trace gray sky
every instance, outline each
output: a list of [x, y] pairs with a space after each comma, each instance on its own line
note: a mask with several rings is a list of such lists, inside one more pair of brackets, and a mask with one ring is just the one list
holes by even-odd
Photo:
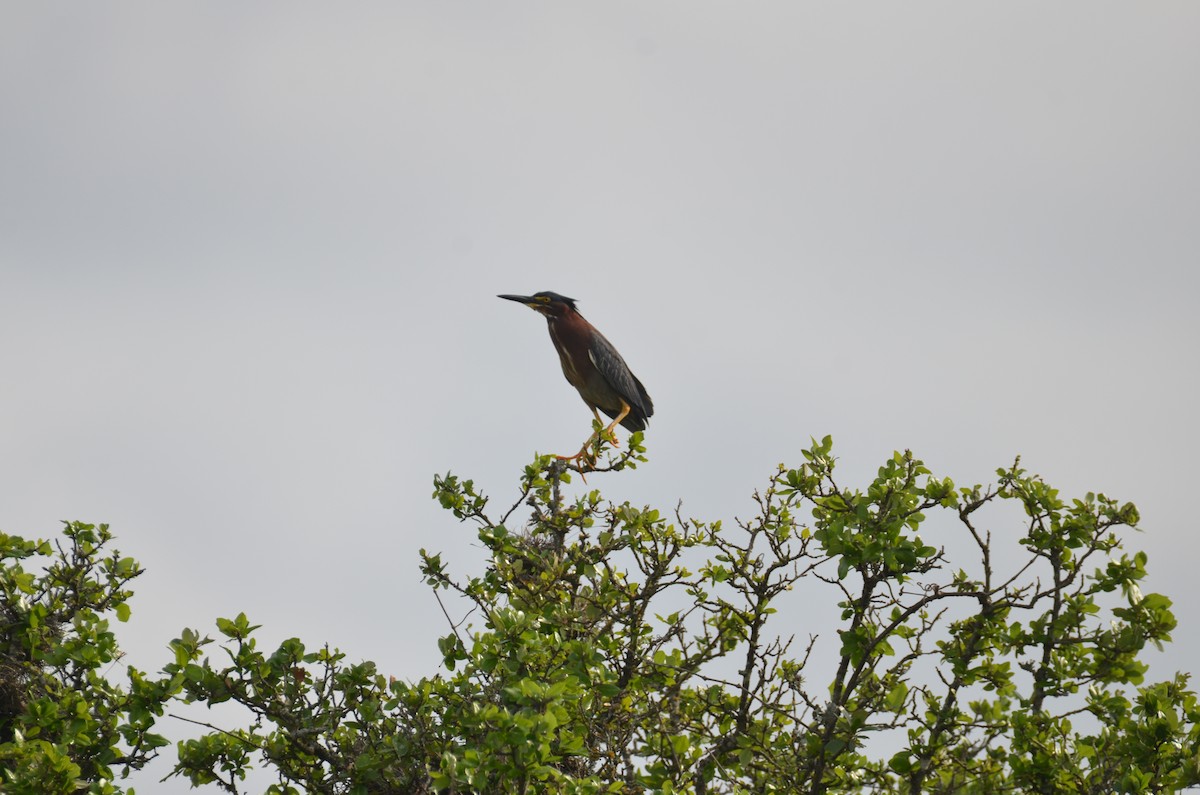
[[245, 610], [269, 644], [290, 636], [334, 645], [401, 678], [434, 673], [445, 622], [417, 573], [417, 549], [441, 550], [464, 572], [481, 557], [474, 535], [429, 500], [432, 474], [454, 469], [507, 505], [532, 453], [573, 451], [589, 430], [590, 413], [562, 377], [541, 318], [494, 295], [552, 289], [576, 298], [645, 383], [658, 409], [646, 437], [652, 461], [634, 473], [589, 481], [615, 500], [631, 499], [713, 520], [751, 512], [750, 494], [782, 462], [797, 465], [809, 437], [833, 434], [846, 481], [864, 482], [891, 450], [907, 448], [962, 485], [986, 479], [1016, 456], [1071, 496], [1093, 489], [1140, 505], [1145, 533], [1129, 542], [1151, 554], [1149, 588], [1172, 596], [1182, 625], [1153, 673], [1195, 669], [1200, 649], [1192, 608], [1200, 598], [1194, 508], [1200, 226], [1200, 5], [1087, 3], [367, 3], [350, 8], [307, 3], [10, 5], [0, 14], [0, 409], [0, 528], [14, 534], [51, 536], [61, 518], [111, 523], [123, 550], [147, 566], [121, 638], [133, 664], [155, 671], [178, 630]]

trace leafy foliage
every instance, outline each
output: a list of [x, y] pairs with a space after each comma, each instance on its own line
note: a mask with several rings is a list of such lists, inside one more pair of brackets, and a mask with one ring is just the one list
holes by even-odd
[[[434, 478], [434, 497], [460, 521], [471, 524], [490, 557], [482, 572], [455, 575], [440, 553], [421, 551], [421, 571], [447, 613], [448, 631], [438, 642], [445, 670], [415, 682], [397, 681], [336, 651], [290, 639], [273, 650], [260, 649], [247, 616], [217, 620], [222, 655], [208, 656], [212, 640], [191, 629], [172, 642], [174, 658], [154, 682], [132, 671], [140, 718], [174, 697], [202, 704], [240, 703], [251, 717], [240, 728], [219, 727], [181, 743], [174, 775], [240, 793], [250, 767], [263, 764], [278, 775], [269, 793], [522, 793], [1167, 792], [1200, 782], [1200, 708], [1185, 676], [1146, 684], [1145, 646], [1168, 642], [1175, 623], [1167, 597], [1141, 591], [1147, 557], [1125, 551], [1120, 535], [1138, 524], [1136, 508], [1097, 494], [1070, 501], [1014, 463], [987, 486], [957, 487], [906, 452], [892, 455], [862, 491], [839, 485], [830, 439], [812, 444], [798, 468], [780, 467], [754, 497], [754, 514], [726, 525], [606, 500], [593, 488], [566, 494], [573, 477], [632, 469], [645, 458], [638, 433], [624, 452], [569, 464], [544, 455], [525, 467], [514, 503], [498, 511], [474, 483], [451, 474]], [[837, 624], [835, 635], [793, 637], [823, 611]]]
[[[440, 554], [422, 551], [422, 573], [436, 591], [462, 597], [442, 604], [470, 609], [439, 642], [446, 672], [414, 683], [387, 681], [369, 664], [347, 665], [336, 651], [307, 651], [293, 639], [268, 656], [257, 651], [244, 617], [220, 624], [232, 663], [213, 668], [195, 632], [180, 638], [169, 674], [183, 677], [188, 698], [201, 701], [237, 700], [256, 715], [250, 727], [185, 743], [177, 772], [200, 784], [225, 772], [230, 791], [256, 749], [281, 775], [276, 792], [610, 792], [1157, 792], [1200, 781], [1198, 712], [1186, 677], [1142, 687], [1144, 646], [1167, 641], [1175, 623], [1166, 597], [1139, 592], [1147, 558], [1123, 552], [1119, 531], [1137, 525], [1136, 508], [1092, 493], [1072, 502], [1016, 465], [999, 471], [994, 485], [959, 488], [905, 452], [887, 459], [865, 491], [846, 489], [837, 483], [829, 438], [807, 449], [802, 467], [779, 469], [755, 498], [756, 514], [732, 525], [699, 522], [634, 505], [606, 503], [595, 489], [564, 499], [572, 474], [563, 462], [542, 456], [525, 469], [516, 502], [497, 514], [472, 482], [450, 474], [435, 479], [435, 498], [460, 520], [474, 524], [491, 561], [477, 576], [454, 577]], [[813, 636], [798, 650], [780, 607], [797, 607], [797, 590], [817, 604], [835, 602], [841, 618], [828, 675], [820, 679]], [[1007, 503], [1021, 509], [1020, 554], [1004, 560], [983, 521], [984, 511]], [[936, 513], [971, 553], [957, 568], [921, 535]], [[644, 451], [636, 434], [627, 452], [600, 465], [585, 459], [579, 474], [633, 468]]]
[[[167, 740], [149, 731], [160, 712], [163, 696], [132, 668], [130, 690], [111, 684], [104, 673], [120, 656], [107, 616], [114, 615], [123, 622], [130, 616], [128, 583], [142, 572], [135, 560], [107, 550], [112, 538], [107, 526], [67, 522], [60, 542], [32, 541], [0, 533], [0, 790], [13, 793], [118, 792], [115, 774], [141, 768]], [[44, 566], [26, 567], [39, 558], [48, 559]]]

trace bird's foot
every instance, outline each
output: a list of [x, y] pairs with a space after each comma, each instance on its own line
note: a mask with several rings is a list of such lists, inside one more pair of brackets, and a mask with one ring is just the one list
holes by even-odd
[[589, 439], [580, 451], [571, 456], [561, 455], [554, 455], [556, 459], [570, 465], [570, 468], [578, 473], [582, 481], [586, 484], [586, 472], [594, 469], [596, 462], [596, 454], [592, 447], [592, 443], [593, 439]]
[[604, 426], [598, 415], [593, 425], [593, 432], [587, 443], [585, 444], [585, 448], [597, 442], [605, 442], [614, 447], [620, 447], [620, 442], [614, 430], [617, 423], [615, 421]]
[[578, 452], [573, 455], [568, 456], [564, 455], [555, 455], [555, 458], [563, 461], [574, 462], [578, 463], [582, 459], [589, 465], [594, 465], [596, 461], [596, 453], [592, 447], [595, 437], [591, 437]]

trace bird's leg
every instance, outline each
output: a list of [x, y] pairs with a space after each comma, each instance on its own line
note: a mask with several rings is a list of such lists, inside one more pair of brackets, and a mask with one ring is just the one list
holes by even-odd
[[[619, 447], [619, 441], [613, 429], [624, 419], [628, 416], [631, 411], [631, 405], [622, 399], [621, 401], [622, 409], [617, 416], [604, 430], [604, 434], [608, 437], [614, 447]], [[599, 420], [598, 414], [597, 419]]]
[[591, 406], [594, 417], [593, 432], [585, 442], [580, 452], [576, 457], [577, 458], [583, 455], [601, 436], [604, 432], [601, 430], [603, 422], [596, 408], [597, 407]]
[[570, 456], [556, 455], [557, 459], [565, 461], [577, 461], [585, 456], [589, 463], [595, 463], [595, 453], [591, 448], [596, 441], [602, 438], [610, 442], [614, 447], [619, 446], [619, 440], [613, 430], [631, 411], [631, 407], [626, 401], [622, 400], [622, 410], [614, 420], [607, 427], [601, 428], [603, 422], [596, 407], [592, 407], [596, 429], [588, 438], [580, 450], [575, 454]]
[[[591, 446], [596, 437], [593, 433], [576, 454], [569, 456], [559, 455], [555, 455], [555, 458], [563, 462], [575, 462], [573, 469], [578, 472], [584, 483], [586, 483], [585, 466], [593, 469], [596, 461], [595, 453], [591, 450]], [[584, 464], [579, 463], [580, 458], [584, 459]]]
[[[591, 450], [592, 444], [598, 437], [599, 431], [594, 431], [588, 438], [578, 452], [571, 456], [567, 456], [557, 455], [556, 458], [566, 461], [576, 461], [587, 456], [589, 463], [594, 463], [595, 457]], [[595, 407], [592, 408], [595, 419], [595, 424], [597, 428], [601, 425], [602, 421]]]
[[590, 448], [596, 437], [594, 435], [588, 439], [580, 450], [573, 455], [568, 456], [562, 455], [554, 455], [556, 459], [564, 461], [577, 461], [582, 458], [586, 457], [590, 463], [594, 463], [595, 457]]
[[604, 432], [601, 429], [603, 422], [596, 407], [592, 405], [592, 409], [595, 421], [593, 427], [595, 429], [585, 442], [580, 452], [576, 457], [580, 457], [587, 453], [589, 454], [589, 461], [594, 463], [595, 459], [595, 452], [591, 450], [592, 446], [601, 436]]

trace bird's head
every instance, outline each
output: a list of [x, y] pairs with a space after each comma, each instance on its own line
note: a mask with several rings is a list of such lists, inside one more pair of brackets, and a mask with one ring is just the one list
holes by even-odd
[[550, 318], [561, 317], [569, 312], [577, 312], [575, 300], [551, 291], [541, 291], [531, 296], [509, 295], [499, 295], [500, 298], [521, 303]]

